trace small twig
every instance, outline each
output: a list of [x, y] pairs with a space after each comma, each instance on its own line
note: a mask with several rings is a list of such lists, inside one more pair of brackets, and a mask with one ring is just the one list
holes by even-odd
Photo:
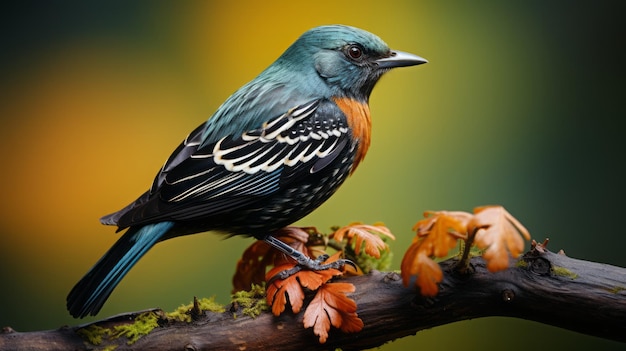
[[480, 228], [475, 228], [470, 234], [469, 232], [466, 239], [461, 241], [463, 244], [463, 252], [459, 261], [456, 266], [456, 271], [460, 274], [465, 275], [470, 272], [470, 256], [471, 250], [475, 236], [477, 232]]

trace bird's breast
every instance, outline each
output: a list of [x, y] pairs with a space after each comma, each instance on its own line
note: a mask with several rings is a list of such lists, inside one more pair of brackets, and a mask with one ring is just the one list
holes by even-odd
[[371, 135], [371, 118], [369, 106], [366, 102], [362, 102], [348, 97], [337, 97], [332, 99], [345, 115], [349, 126], [355, 139], [358, 140], [358, 144], [351, 173], [356, 169], [358, 165], [364, 158], [370, 145]]

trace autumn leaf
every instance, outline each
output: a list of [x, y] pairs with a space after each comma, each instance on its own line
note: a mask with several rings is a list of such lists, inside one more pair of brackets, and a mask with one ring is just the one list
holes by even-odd
[[419, 287], [420, 293], [424, 296], [435, 296], [438, 292], [438, 288], [437, 284], [442, 280], [443, 274], [439, 265], [427, 255], [419, 244], [417, 236], [413, 243], [406, 252], [401, 264], [401, 274], [404, 286], [408, 286], [412, 277], [416, 276], [415, 285]]
[[[357, 332], [363, 328], [363, 323], [356, 313], [356, 302], [346, 296], [346, 293], [355, 292], [355, 287], [350, 283], [331, 283], [330, 280], [337, 276], [342, 276], [342, 272], [336, 269], [330, 269], [317, 271], [301, 270], [283, 279], [275, 279], [281, 272], [290, 270], [297, 266], [294, 262], [289, 262], [277, 266], [268, 271], [265, 277], [269, 283], [266, 289], [268, 303], [271, 307], [273, 314], [277, 316], [284, 312], [289, 304], [293, 313], [300, 313], [305, 297], [305, 291], [315, 291], [315, 296], [307, 307], [303, 317], [305, 328], [313, 327], [314, 332], [319, 338], [320, 343], [324, 343], [327, 339], [331, 325], [345, 332]], [[330, 263], [341, 258], [341, 252], [337, 252], [322, 263]]]
[[[294, 313], [299, 313], [302, 306], [305, 295], [300, 284], [295, 277], [303, 272], [299, 272], [283, 280], [274, 280], [266, 288], [266, 295], [267, 302], [272, 308], [272, 312], [275, 316], [279, 316], [286, 308], [288, 301], [291, 307], [291, 308]], [[272, 277], [282, 271], [292, 269], [296, 264], [283, 264], [285, 265], [278, 266], [269, 271], [267, 275]]]
[[355, 301], [349, 298], [346, 294], [356, 291], [354, 285], [347, 283], [327, 283], [318, 289], [315, 296], [306, 309], [303, 319], [304, 327], [307, 328], [313, 327], [314, 334], [318, 336], [320, 344], [326, 342], [331, 325], [347, 333], [361, 331], [364, 325], [362, 321], [358, 316], [356, 312], [357, 307]]
[[406, 287], [409, 283], [408, 279], [411, 276], [416, 276], [415, 285], [419, 287], [421, 295], [426, 296], [435, 296], [438, 292], [438, 284], [443, 278], [443, 273], [439, 265], [433, 260], [422, 252], [418, 252], [413, 261], [414, 266], [412, 270], [413, 274], [411, 275], [403, 275], [403, 281]]
[[416, 276], [415, 285], [419, 287], [422, 295], [427, 296], [435, 296], [439, 290], [437, 284], [442, 280], [443, 274], [438, 264], [431, 259], [431, 257], [443, 257], [447, 255], [449, 250], [455, 247], [458, 239], [466, 239], [467, 225], [472, 215], [465, 212], [457, 212], [442, 211], [434, 212], [430, 211], [424, 213], [425, 218], [416, 223], [413, 229], [417, 234], [403, 258], [401, 265], [401, 275], [405, 286], [409, 285], [412, 276]]
[[[280, 272], [289, 270], [295, 267], [296, 263], [286, 263], [275, 267], [266, 274], [266, 280], [271, 282], [266, 289], [267, 297], [267, 302], [272, 308], [272, 313], [277, 316], [281, 314], [285, 309], [288, 301], [290, 305], [293, 313], [299, 313], [303, 304], [304, 297], [305, 297], [303, 288], [313, 291], [318, 289], [334, 277], [342, 275], [341, 271], [335, 269], [319, 270], [321, 271], [302, 270], [295, 273], [285, 279], [277, 279], [271, 280]], [[324, 262], [328, 263], [337, 259], [340, 253], [337, 253]]]
[[440, 211], [436, 212], [427, 212], [424, 214], [430, 216], [420, 221], [412, 228], [417, 232], [417, 236], [422, 238], [420, 244], [425, 254], [429, 256], [445, 257], [450, 249], [455, 247], [458, 239], [465, 239], [467, 236], [467, 224], [471, 217], [470, 213], [458, 211]]
[[470, 231], [476, 231], [474, 242], [477, 247], [485, 250], [482, 256], [487, 262], [487, 268], [493, 272], [508, 268], [509, 264], [509, 254], [514, 258], [518, 257], [524, 249], [524, 239], [530, 240], [530, 235], [527, 229], [523, 225], [501, 206], [486, 206], [482, 207], [477, 207], [474, 211], [474, 215], [468, 226]]
[[[419, 221], [414, 225], [413, 230], [416, 231], [418, 236], [422, 236], [429, 235], [434, 230], [434, 226], [437, 222], [441, 223], [443, 218], [443, 222], [452, 225], [448, 229], [454, 235], [460, 238], [465, 238], [464, 234], [466, 230], [467, 224], [471, 219], [473, 215], [467, 212], [461, 211], [425, 211], [423, 215], [425, 218]], [[440, 228], [445, 229], [445, 225]]]
[[264, 241], [256, 241], [245, 250], [242, 256], [237, 263], [236, 271], [233, 280], [233, 293], [239, 291], [249, 291], [253, 284], [260, 285], [264, 280], [267, 267], [274, 264], [274, 255], [267, 255], [271, 248]]
[[341, 242], [346, 238], [349, 244], [354, 244], [354, 250], [355, 254], [359, 255], [363, 246], [366, 254], [379, 259], [381, 255], [381, 251], [388, 249], [388, 245], [382, 240], [382, 236], [388, 237], [395, 240], [395, 238], [388, 228], [381, 224], [369, 225], [358, 223], [353, 223], [351, 224], [340, 228], [330, 235], [330, 237], [337, 241]]

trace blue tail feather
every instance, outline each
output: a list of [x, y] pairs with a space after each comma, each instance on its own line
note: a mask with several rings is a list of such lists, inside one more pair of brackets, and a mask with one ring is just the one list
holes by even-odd
[[164, 238], [165, 234], [173, 227], [174, 222], [162, 222], [139, 227], [131, 227], [73, 288], [67, 298], [67, 307], [72, 316], [80, 318], [90, 315], [96, 315], [119, 282], [146, 252], [159, 241]]

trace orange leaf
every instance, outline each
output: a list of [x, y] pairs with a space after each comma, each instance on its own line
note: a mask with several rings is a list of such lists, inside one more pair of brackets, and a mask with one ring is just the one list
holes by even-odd
[[323, 284], [327, 283], [333, 277], [342, 275], [341, 271], [334, 269], [329, 269], [325, 270], [315, 271], [305, 270], [301, 271], [296, 274], [301, 286], [313, 291], [318, 289]]
[[[464, 240], [468, 221], [472, 218], [472, 214], [461, 211], [427, 211], [423, 213], [425, 218], [419, 221], [414, 225], [413, 230], [416, 231], [418, 236], [425, 236], [430, 234], [434, 230], [439, 230], [450, 231], [450, 234]], [[439, 221], [441, 225], [441, 218], [450, 226], [449, 228], [444, 225], [437, 229], [433, 229], [434, 225]]]
[[438, 292], [438, 283], [443, 279], [443, 273], [440, 267], [437, 263], [424, 253], [420, 251], [418, 247], [412, 245], [404, 256], [401, 267], [401, 273], [404, 285], [408, 287], [411, 276], [417, 276], [415, 283], [420, 289], [420, 293], [424, 296], [435, 296]]
[[[302, 270], [290, 276], [283, 280], [276, 279], [266, 288], [267, 300], [268, 305], [272, 306], [272, 313], [277, 316], [284, 312], [287, 302], [290, 302], [292, 313], [299, 313], [303, 304], [304, 296], [303, 288], [315, 291], [334, 277], [342, 275], [341, 271], [334, 269], [329, 269], [320, 271]], [[266, 275], [266, 281], [268, 281], [281, 272], [295, 267], [296, 263], [288, 263], [272, 268]], [[340, 253], [337, 253], [325, 261], [326, 264], [337, 259]]]
[[325, 343], [328, 337], [328, 333], [331, 325], [342, 330], [344, 332], [357, 332], [363, 329], [363, 323], [356, 313], [356, 302], [350, 298], [345, 294], [356, 291], [354, 285], [347, 283], [328, 283], [319, 288], [314, 298], [308, 306], [304, 314], [303, 321], [305, 328], [313, 327], [314, 334], [318, 336], [320, 343]]
[[468, 225], [470, 231], [476, 230], [474, 242], [477, 247], [484, 249], [483, 257], [487, 262], [487, 268], [493, 272], [508, 268], [509, 264], [509, 252], [512, 257], [517, 257], [524, 249], [524, 239], [530, 240], [530, 235], [527, 229], [508, 212], [501, 206], [485, 206], [474, 209], [475, 215]]
[[443, 274], [439, 265], [430, 258], [431, 256], [438, 257], [443, 257], [447, 255], [449, 250], [455, 247], [458, 239], [465, 239], [467, 235], [467, 225], [472, 215], [465, 212], [440, 211], [436, 212], [428, 211], [424, 215], [428, 217], [420, 221], [412, 228], [418, 233], [403, 258], [401, 265], [401, 273], [404, 285], [408, 286], [412, 276], [417, 276], [415, 283], [420, 289], [421, 294], [425, 296], [435, 296], [439, 290], [437, 284], [442, 280]]
[[428, 256], [445, 257], [450, 249], [455, 247], [458, 239], [465, 239], [467, 231], [467, 223], [471, 217], [471, 213], [461, 212], [437, 211], [439, 212], [431, 212], [433, 215], [418, 222], [413, 228], [417, 232], [418, 238], [415, 239], [421, 241], [420, 250]]
[[[299, 272], [283, 280], [275, 280], [266, 287], [266, 295], [267, 302], [272, 308], [272, 312], [275, 316], [279, 316], [285, 309], [288, 301], [290, 303], [292, 311], [295, 313], [299, 312], [302, 306], [304, 298], [304, 292], [300, 284], [296, 278], [301, 272]], [[272, 268], [266, 276], [271, 278], [280, 272], [295, 267], [295, 264], [286, 264]]]
[[340, 228], [329, 236], [337, 241], [342, 241], [345, 236], [350, 244], [354, 243], [355, 246], [354, 251], [357, 255], [359, 254], [363, 245], [365, 246], [364, 251], [369, 255], [376, 258], [380, 258], [381, 251], [388, 249], [388, 245], [382, 240], [381, 236], [385, 236], [395, 240], [395, 238], [388, 228], [381, 224], [369, 225], [358, 223], [354, 223]]
[[237, 264], [235, 275], [233, 277], [233, 293], [239, 291], [249, 291], [253, 284], [260, 285], [264, 280], [267, 267], [273, 264], [274, 256], [267, 253], [270, 251], [270, 246], [262, 241], [256, 241], [246, 249]]

